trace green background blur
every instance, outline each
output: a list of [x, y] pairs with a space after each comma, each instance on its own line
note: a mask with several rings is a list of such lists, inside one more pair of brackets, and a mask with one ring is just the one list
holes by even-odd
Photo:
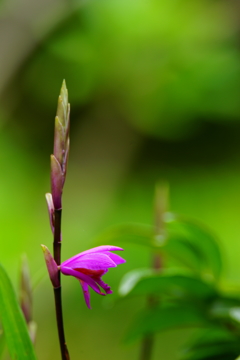
[[[171, 210], [191, 216], [204, 222], [218, 235], [225, 262], [222, 286], [234, 287], [240, 280], [240, 29], [239, 4], [237, 0], [216, 1], [212, 0], [101, 0], [70, 1], [58, 0], [1, 0], [0, 5], [0, 217], [0, 260], [7, 269], [17, 288], [20, 257], [24, 252], [28, 255], [34, 288], [34, 318], [38, 325], [36, 349], [39, 359], [51, 360], [59, 358], [52, 289], [47, 276], [40, 246], [41, 242], [51, 248], [52, 240], [44, 194], [50, 190], [49, 171], [49, 159], [53, 145], [53, 129], [57, 100], [62, 80], [66, 79], [71, 107], [71, 148], [68, 174], [63, 197], [63, 260], [95, 245], [94, 238], [110, 226], [126, 222], [152, 223], [154, 187], [157, 181], [164, 179], [170, 182]], [[124, 345], [122, 339], [137, 311], [145, 305], [143, 300], [135, 299], [120, 301], [113, 306], [109, 296], [104, 299], [91, 291], [92, 311], [87, 310], [78, 282], [74, 278], [63, 277], [63, 299], [67, 341], [72, 359], [98, 360], [138, 359], [139, 344]], [[105, 278], [116, 294], [120, 278], [129, 270], [149, 265], [151, 255], [139, 246], [124, 244], [127, 263], [109, 272]], [[158, 334], [153, 359], [176, 360], [182, 345], [192, 330], [176, 331]]]

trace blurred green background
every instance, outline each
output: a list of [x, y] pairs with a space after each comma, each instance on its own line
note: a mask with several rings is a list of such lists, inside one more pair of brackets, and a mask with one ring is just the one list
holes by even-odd
[[[67, 0], [2, 0], [0, 4], [0, 166], [1, 261], [8, 271], [17, 288], [20, 258], [22, 253], [27, 253], [34, 284], [34, 317], [38, 325], [36, 349], [39, 359], [49, 360], [57, 357], [58, 345], [52, 291], [46, 272], [40, 244], [50, 247], [52, 240], [44, 194], [50, 190], [49, 171], [49, 158], [53, 145], [53, 129], [57, 100], [62, 80], [66, 79], [71, 107], [71, 149], [68, 175], [63, 196], [63, 260], [94, 245], [94, 238], [110, 226], [126, 222], [152, 223], [154, 187], [158, 180], [165, 179], [170, 183], [171, 210], [202, 220], [218, 235], [225, 262], [222, 284], [232, 287], [240, 283], [240, 77], [240, 22], [238, 1], [194, 0]], [[119, 302], [113, 306], [110, 300], [91, 293], [93, 310], [89, 311], [84, 303], [80, 286], [74, 278], [63, 278], [63, 294], [67, 341], [72, 359], [138, 359], [138, 344], [124, 345], [122, 339], [137, 311], [145, 305], [142, 301], [134, 299]], [[141, 247], [125, 244], [125, 256], [127, 263], [109, 272], [105, 278], [116, 293], [122, 275], [131, 269], [149, 265], [151, 256]], [[192, 330], [176, 331], [158, 334], [153, 359], [176, 360], [181, 346]]]

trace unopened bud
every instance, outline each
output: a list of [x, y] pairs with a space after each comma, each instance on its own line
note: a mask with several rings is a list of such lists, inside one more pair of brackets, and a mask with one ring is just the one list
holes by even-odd
[[60, 164], [61, 165], [63, 161], [63, 158], [65, 150], [65, 131], [62, 124], [60, 119], [59, 116], [56, 116], [55, 119], [54, 139], [54, 155]]
[[52, 196], [54, 207], [56, 210], [61, 209], [62, 206], [61, 201], [63, 185], [63, 176], [61, 167], [58, 161], [54, 155], [51, 155], [51, 188]]
[[60, 287], [60, 284], [58, 275], [59, 271], [58, 267], [49, 250], [45, 245], [41, 245], [43, 252], [45, 260], [49, 275], [51, 281], [54, 288], [56, 288]]
[[54, 206], [53, 202], [52, 195], [51, 193], [46, 193], [45, 195], [47, 203], [49, 216], [50, 224], [52, 231], [53, 234], [54, 232]]

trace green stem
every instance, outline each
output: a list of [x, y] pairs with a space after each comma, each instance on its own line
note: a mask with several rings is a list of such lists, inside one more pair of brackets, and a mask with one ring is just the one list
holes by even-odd
[[[143, 337], [141, 345], [140, 358], [140, 360], [150, 360], [152, 356], [154, 343], [154, 334], [150, 333], [152, 334], [147, 334]], [[154, 254], [152, 260], [152, 268], [156, 270], [160, 270], [162, 266], [162, 259], [160, 255], [158, 254]], [[156, 296], [149, 296], [147, 299], [147, 307], [151, 309], [159, 305], [159, 298]]]
[[[70, 358], [65, 340], [64, 328], [63, 319], [62, 306], [61, 287], [61, 283], [60, 270], [58, 274], [60, 286], [58, 288], [54, 288], [55, 305], [56, 311], [56, 316], [60, 346], [62, 360], [70, 360]], [[54, 241], [53, 245], [54, 259], [59, 266], [61, 263], [61, 219], [62, 209], [56, 209], [55, 211], [54, 226]]]
[[152, 334], [148, 334], [150, 335], [147, 335], [143, 338], [142, 343], [140, 356], [140, 360], [147, 360], [151, 359], [152, 355], [153, 346], [154, 338]]

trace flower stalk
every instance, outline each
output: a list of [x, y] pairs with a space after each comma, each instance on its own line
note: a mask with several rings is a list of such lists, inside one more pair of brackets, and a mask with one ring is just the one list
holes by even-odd
[[42, 245], [44, 256], [50, 279], [52, 283], [54, 291], [56, 315], [58, 331], [62, 360], [70, 360], [65, 338], [62, 308], [61, 285], [61, 274], [73, 276], [80, 282], [86, 304], [90, 309], [90, 296], [89, 287], [99, 294], [104, 295], [112, 293], [111, 287], [102, 280], [102, 276], [112, 267], [116, 267], [120, 264], [125, 263], [125, 260], [111, 251], [122, 251], [123, 249], [115, 246], [107, 245], [100, 246], [84, 251], [61, 263], [61, 244], [62, 194], [66, 176], [69, 151], [69, 120], [70, 106], [68, 102], [68, 93], [64, 80], [58, 102], [57, 113], [55, 120], [54, 143], [54, 150], [51, 156], [51, 193], [47, 193], [46, 195], [50, 224], [53, 235], [53, 256], [46, 246]]
[[[54, 288], [55, 307], [56, 311], [56, 316], [58, 331], [59, 340], [62, 358], [62, 360], [70, 360], [70, 358], [68, 350], [65, 339], [62, 306], [61, 283], [60, 271], [58, 269], [57, 275], [59, 286]], [[54, 222], [55, 220], [54, 232], [54, 241], [53, 245], [54, 259], [57, 265], [61, 265], [61, 213], [61, 209], [57, 209], [54, 214], [55, 215]]]
[[66, 177], [69, 149], [70, 104], [68, 102], [68, 92], [65, 81], [63, 81], [58, 101], [57, 112], [55, 120], [54, 139], [54, 144], [53, 153], [50, 158], [51, 170], [51, 193], [46, 194], [51, 229], [53, 234], [53, 259], [49, 251], [46, 247], [42, 246], [50, 278], [53, 284], [55, 303], [57, 324], [62, 360], [68, 360], [70, 359], [65, 339], [62, 309], [61, 284], [61, 279], [60, 272], [58, 267], [61, 263], [61, 228], [62, 206], [62, 193]]

